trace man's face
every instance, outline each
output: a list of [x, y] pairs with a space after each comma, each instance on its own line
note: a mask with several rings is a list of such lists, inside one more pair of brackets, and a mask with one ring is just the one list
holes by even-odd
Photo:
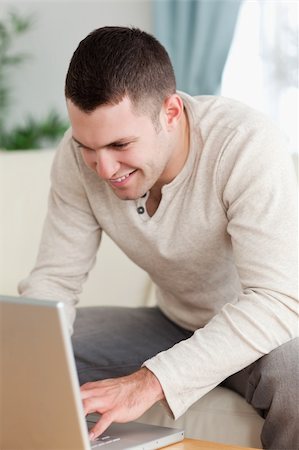
[[162, 107], [160, 115], [161, 128], [157, 131], [150, 116], [143, 114], [139, 114], [133, 109], [130, 99], [126, 97], [116, 105], [104, 105], [89, 113], [83, 112], [68, 99], [67, 105], [75, 143], [81, 148], [82, 155], [86, 165], [96, 172], [100, 178], [106, 182], [120, 199], [127, 200], [140, 198], [157, 183], [164, 184], [169, 181], [167, 177], [168, 167], [173, 152], [170, 135], [163, 121]]

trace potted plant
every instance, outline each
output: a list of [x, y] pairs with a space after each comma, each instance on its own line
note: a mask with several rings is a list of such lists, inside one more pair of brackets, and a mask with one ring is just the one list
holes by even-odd
[[53, 146], [66, 130], [68, 126], [67, 122], [61, 119], [58, 113], [53, 110], [49, 112], [45, 118], [38, 120], [29, 115], [27, 117], [22, 125], [17, 125], [11, 128], [6, 125], [9, 110], [13, 101], [12, 88], [9, 81], [11, 72], [14, 68], [18, 67], [28, 59], [30, 55], [23, 53], [15, 53], [12, 49], [14, 43], [18, 38], [31, 29], [34, 21], [32, 16], [24, 17], [15, 12], [10, 11], [4, 19], [0, 21], [0, 149], [7, 151], [18, 150], [39, 149], [45, 147]]

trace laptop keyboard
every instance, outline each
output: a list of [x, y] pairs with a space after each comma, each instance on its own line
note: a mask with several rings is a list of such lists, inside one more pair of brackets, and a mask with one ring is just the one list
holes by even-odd
[[[106, 434], [104, 434], [92, 441], [90, 441], [90, 444], [91, 448], [98, 448], [102, 446], [110, 444], [115, 442], [120, 441], [120, 438]], [[87, 422], [88, 429], [91, 429], [95, 424], [97, 420], [96, 418], [92, 418], [89, 416], [86, 422]]]
[[121, 438], [117, 438], [107, 435], [102, 435], [95, 439], [95, 440], [90, 442], [91, 449], [92, 448], [96, 448], [113, 443], [121, 440], [119, 439]]

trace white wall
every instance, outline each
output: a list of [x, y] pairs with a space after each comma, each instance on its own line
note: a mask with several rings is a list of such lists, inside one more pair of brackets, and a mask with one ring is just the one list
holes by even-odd
[[2, 19], [11, 8], [23, 14], [32, 14], [36, 17], [34, 27], [17, 41], [16, 51], [23, 51], [33, 55], [32, 59], [23, 64], [20, 69], [14, 70], [10, 79], [15, 100], [14, 106], [7, 117], [9, 125], [21, 123], [27, 113], [33, 114], [34, 117], [42, 117], [53, 107], [65, 117], [67, 117], [64, 99], [64, 81], [70, 59], [79, 42], [93, 29], [106, 25], [115, 25], [136, 26], [148, 32], [152, 32], [151, 0], [110, 0], [76, 1], [69, 0], [59, 1], [11, 1], [0, 1], [0, 18]]

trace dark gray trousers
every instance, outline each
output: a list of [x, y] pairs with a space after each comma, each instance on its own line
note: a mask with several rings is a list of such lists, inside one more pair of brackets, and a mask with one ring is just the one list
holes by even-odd
[[[126, 375], [137, 370], [145, 360], [191, 336], [192, 332], [181, 328], [172, 322], [156, 308], [88, 307], [78, 309], [74, 327], [73, 346], [80, 384], [91, 381]], [[244, 369], [225, 380], [222, 385], [239, 393], [258, 411], [265, 420], [261, 438], [264, 449], [287, 450], [299, 450], [299, 339], [297, 338], [283, 345]]]

